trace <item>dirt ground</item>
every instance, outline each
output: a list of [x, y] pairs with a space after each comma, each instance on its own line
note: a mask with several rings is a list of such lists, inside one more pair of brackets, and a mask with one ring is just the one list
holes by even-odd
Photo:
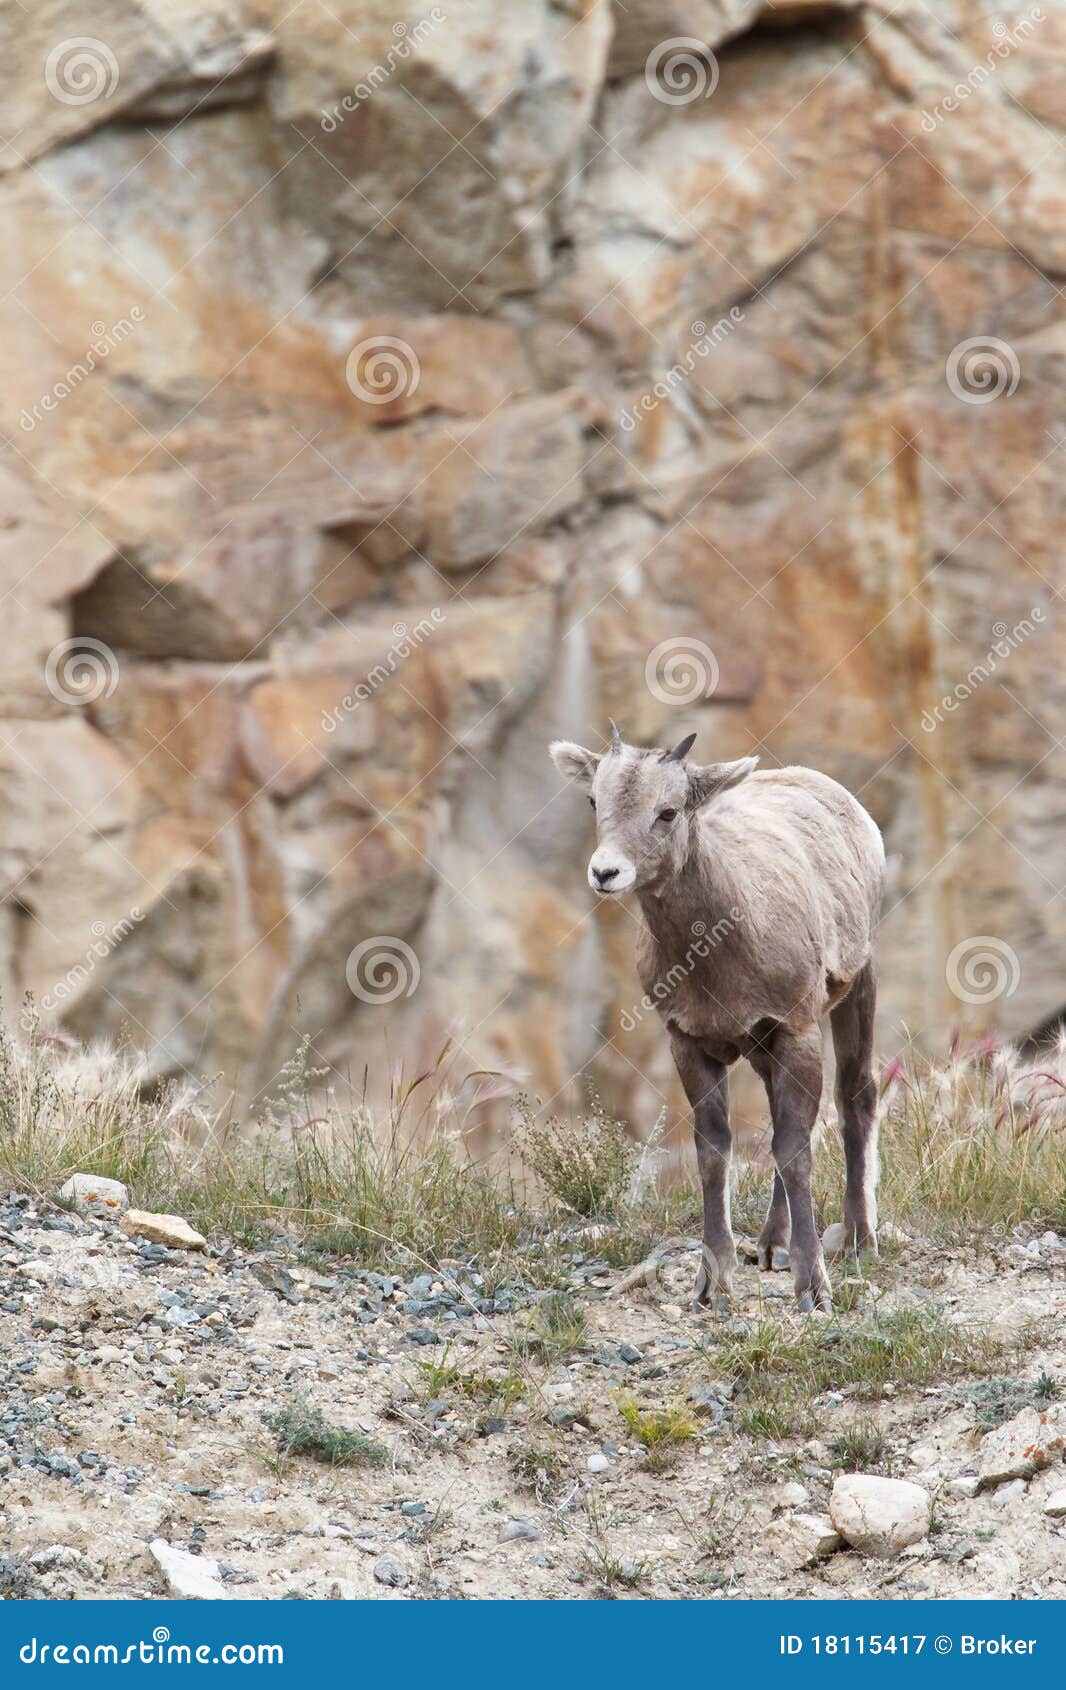
[[[729, 1382], [716, 1381], [704, 1343], [712, 1318], [689, 1309], [696, 1246], [679, 1245], [653, 1285], [608, 1295], [617, 1271], [576, 1269], [588, 1334], [567, 1359], [516, 1353], [514, 1339], [535, 1308], [529, 1289], [481, 1285], [455, 1268], [460, 1290], [442, 1304], [450, 1273], [389, 1279], [231, 1248], [204, 1254], [146, 1249], [109, 1222], [84, 1222], [19, 1197], [0, 1207], [0, 1571], [13, 1595], [146, 1598], [168, 1590], [148, 1543], [158, 1538], [219, 1564], [220, 1593], [243, 1597], [517, 1598], [1066, 1597], [1066, 1523], [1044, 1516], [1046, 1496], [1066, 1483], [1061, 1460], [1031, 1479], [975, 1494], [977, 1435], [969, 1384], [957, 1381], [915, 1390], [900, 1378], [867, 1410], [884, 1432], [891, 1473], [921, 1483], [934, 1499], [931, 1535], [889, 1562], [841, 1549], [807, 1568], [782, 1551], [775, 1524], [797, 1512], [824, 1514], [833, 1480], [832, 1436], [857, 1411], [847, 1384], [814, 1402], [819, 1435], [775, 1441], [739, 1431], [728, 1412]], [[885, 1304], [939, 1305], [948, 1318], [999, 1330], [1036, 1328], [1024, 1373], [1066, 1379], [1065, 1245], [1014, 1240], [989, 1253], [943, 1252], [919, 1241], [898, 1244], [875, 1272]], [[339, 1467], [281, 1453], [262, 1416], [299, 1396], [336, 1424], [365, 1430], [388, 1451], [382, 1466]], [[652, 1471], [618, 1411], [621, 1393], [647, 1407], [686, 1403], [697, 1428], [665, 1471]], [[734, 1318], [794, 1322], [788, 1275], [761, 1276], [746, 1264], [739, 1269]], [[510, 1376], [510, 1394], [480, 1403], [451, 1389], [437, 1369], [455, 1366], [468, 1377]]]

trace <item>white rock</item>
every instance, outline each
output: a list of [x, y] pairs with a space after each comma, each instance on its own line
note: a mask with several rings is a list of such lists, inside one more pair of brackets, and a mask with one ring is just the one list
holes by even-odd
[[914, 1235], [896, 1225], [890, 1221], [881, 1221], [878, 1226], [878, 1236], [885, 1241], [903, 1244], [911, 1244], [917, 1241]]
[[175, 1328], [183, 1327], [199, 1323], [200, 1317], [194, 1310], [175, 1305], [167, 1308], [163, 1317], [166, 1325]]
[[946, 1487], [951, 1494], [963, 1498], [971, 1498], [976, 1495], [980, 1487], [980, 1481], [976, 1475], [958, 1475], [948, 1479]]
[[831, 1495], [829, 1509], [832, 1523], [850, 1545], [861, 1552], [880, 1557], [892, 1557], [927, 1535], [930, 1524], [930, 1504], [928, 1494], [916, 1483], [874, 1475], [848, 1474], [837, 1479]]
[[988, 1488], [1013, 1479], [1031, 1477], [1034, 1473], [1062, 1456], [1066, 1437], [1066, 1405], [1056, 1404], [1044, 1410], [1025, 1409], [1010, 1421], [986, 1434], [980, 1442], [979, 1471], [981, 1488]]
[[994, 1500], [997, 1504], [1002, 1505], [1018, 1497], [1026, 1495], [1027, 1483], [1023, 1478], [1018, 1478], [1002, 1485], [996, 1492]]
[[126, 1185], [116, 1180], [83, 1173], [75, 1173], [61, 1186], [56, 1194], [58, 1201], [72, 1207], [78, 1214], [95, 1217], [110, 1216], [118, 1219], [129, 1207], [129, 1198]]
[[603, 1452], [598, 1451], [591, 1454], [587, 1460], [587, 1470], [593, 1473], [601, 1473], [610, 1469], [610, 1460]]
[[218, 1563], [206, 1557], [194, 1555], [169, 1543], [161, 1538], [154, 1538], [149, 1545], [150, 1552], [160, 1569], [166, 1582], [173, 1594], [182, 1598], [198, 1600], [225, 1599], [228, 1594], [220, 1581]]
[[844, 1253], [845, 1239], [845, 1230], [843, 1222], [833, 1222], [823, 1233], [821, 1242], [824, 1255], [828, 1258], [839, 1256]]
[[810, 1500], [809, 1492], [806, 1487], [797, 1481], [785, 1481], [779, 1486], [776, 1499], [779, 1506], [787, 1509], [800, 1510], [807, 1508]]
[[841, 1547], [842, 1538], [827, 1516], [798, 1512], [771, 1521], [762, 1537], [766, 1550], [787, 1570], [797, 1570], [809, 1567]]
[[167, 1214], [159, 1214], [130, 1209], [123, 1216], [120, 1224], [125, 1232], [168, 1247], [201, 1250], [206, 1249], [206, 1239], [192, 1228], [184, 1218]]
[[1057, 1519], [1066, 1518], [1066, 1488], [1061, 1488], [1048, 1495], [1043, 1504], [1043, 1513], [1050, 1518]]
[[115, 1345], [102, 1344], [90, 1353], [90, 1360], [94, 1363], [101, 1365], [114, 1365], [123, 1362], [126, 1358], [125, 1352]]

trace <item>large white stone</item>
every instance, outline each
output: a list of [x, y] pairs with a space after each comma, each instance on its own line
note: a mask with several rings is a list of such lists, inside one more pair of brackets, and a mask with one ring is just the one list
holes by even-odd
[[864, 1474], [846, 1474], [836, 1481], [830, 1499], [829, 1512], [833, 1524], [850, 1546], [864, 1553], [880, 1557], [891, 1557], [927, 1536], [930, 1524], [930, 1503], [928, 1495], [922, 1487], [909, 1481]]
[[83, 1173], [75, 1173], [67, 1179], [57, 1192], [57, 1200], [74, 1208], [78, 1214], [95, 1217], [110, 1216], [118, 1219], [129, 1207], [129, 1198], [126, 1186], [120, 1181]]
[[225, 1599], [227, 1594], [220, 1580], [218, 1563], [210, 1558], [194, 1555], [160, 1538], [154, 1538], [149, 1545], [149, 1550], [174, 1596], [195, 1600]]

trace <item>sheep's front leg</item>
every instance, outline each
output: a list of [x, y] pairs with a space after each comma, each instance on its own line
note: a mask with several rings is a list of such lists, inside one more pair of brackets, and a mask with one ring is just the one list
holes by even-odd
[[736, 1254], [730, 1215], [730, 1188], [731, 1136], [729, 1123], [728, 1074], [726, 1066], [705, 1056], [696, 1042], [681, 1033], [671, 1032], [671, 1047], [680, 1078], [693, 1110], [696, 1152], [704, 1199], [704, 1228], [702, 1258], [695, 1289], [696, 1302], [726, 1313], [729, 1308]]
[[800, 1310], [831, 1312], [831, 1290], [814, 1218], [812, 1191], [812, 1136], [820, 1104], [822, 1083], [822, 1040], [817, 1025], [796, 1034], [783, 1027], [775, 1034], [772, 1047], [772, 1077], [773, 1155], [788, 1201], [791, 1225], [790, 1252], [796, 1295]]
[[[787, 1196], [780, 1175], [775, 1172], [769, 1209], [757, 1243], [757, 1259], [760, 1270], [787, 1270], [790, 1265], [789, 1247], [790, 1231], [790, 1220]], [[759, 1044], [750, 1054], [749, 1059], [753, 1068], [763, 1082], [772, 1113], [773, 1103], [773, 1060], [769, 1049]]]

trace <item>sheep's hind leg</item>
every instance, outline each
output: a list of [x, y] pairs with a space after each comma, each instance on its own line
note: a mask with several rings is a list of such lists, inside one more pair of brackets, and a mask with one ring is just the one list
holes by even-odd
[[876, 991], [875, 967], [871, 959], [861, 970], [847, 996], [831, 1012], [831, 1025], [836, 1058], [836, 1098], [845, 1154], [844, 1248], [847, 1253], [876, 1255], [876, 1189], [878, 1174], [876, 1107], [877, 1094], [872, 1061]]
[[695, 1042], [682, 1033], [671, 1033], [672, 1051], [679, 1076], [693, 1110], [696, 1149], [704, 1203], [704, 1230], [701, 1260], [695, 1287], [695, 1301], [702, 1306], [709, 1306], [721, 1313], [729, 1312], [736, 1252], [731, 1226], [729, 1185], [731, 1154], [728, 1094], [728, 1071], [724, 1064], [706, 1057]]
[[[789, 1247], [790, 1233], [790, 1220], [787, 1195], [780, 1175], [775, 1171], [770, 1204], [764, 1224], [757, 1241], [757, 1262], [761, 1271], [786, 1271], [790, 1265]], [[772, 1060], [768, 1049], [759, 1046], [748, 1056], [752, 1067], [763, 1081], [772, 1112]]]
[[812, 1191], [812, 1137], [821, 1097], [822, 1049], [820, 1029], [815, 1025], [798, 1034], [782, 1028], [773, 1039], [772, 1109], [774, 1158], [787, 1197], [791, 1223], [790, 1253], [797, 1302], [801, 1312], [831, 1312], [831, 1290], [814, 1218]]
[[786, 1271], [790, 1265], [790, 1254], [789, 1249], [791, 1226], [787, 1195], [780, 1175], [775, 1172], [771, 1199], [765, 1222], [757, 1240], [757, 1259], [759, 1269], [765, 1271]]

